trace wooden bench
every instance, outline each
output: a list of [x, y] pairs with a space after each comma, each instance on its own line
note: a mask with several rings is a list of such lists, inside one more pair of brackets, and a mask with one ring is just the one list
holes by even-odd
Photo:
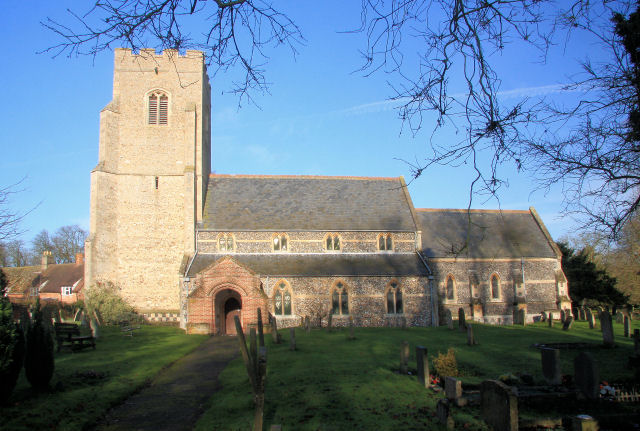
[[92, 347], [95, 351], [95, 338], [91, 336], [81, 336], [79, 326], [72, 323], [55, 323], [54, 327], [57, 344], [57, 350], [59, 353], [62, 347], [68, 347], [73, 351], [80, 350], [84, 348]]

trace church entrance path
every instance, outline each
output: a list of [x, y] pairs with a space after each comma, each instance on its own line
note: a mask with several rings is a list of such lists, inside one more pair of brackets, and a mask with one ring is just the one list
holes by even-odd
[[167, 430], [191, 430], [200, 416], [208, 406], [207, 400], [219, 389], [218, 376], [232, 358], [238, 355], [238, 342], [235, 337], [217, 336], [207, 340], [194, 351], [180, 359], [168, 368], [157, 375], [151, 384], [110, 411], [104, 420], [95, 429], [102, 431], [147, 430], [160, 431]]

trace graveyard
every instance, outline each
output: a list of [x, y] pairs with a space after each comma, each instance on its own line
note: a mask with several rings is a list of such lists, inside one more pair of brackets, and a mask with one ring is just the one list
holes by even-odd
[[[482, 402], [498, 402], [504, 387], [517, 388], [517, 415], [522, 427], [544, 418], [549, 428], [561, 429], [563, 417], [586, 414], [616, 425], [616, 420], [637, 420], [637, 397], [626, 400], [589, 400], [576, 389], [576, 374], [593, 375], [589, 367], [597, 366], [598, 384], [602, 381], [631, 394], [634, 371], [628, 367], [629, 358], [634, 355], [634, 339], [624, 333], [640, 329], [640, 321], [618, 323], [614, 317], [612, 324], [614, 347], [605, 346], [599, 320], [591, 330], [588, 321], [577, 319], [566, 330], [560, 321], [508, 326], [481, 325], [467, 321], [467, 329], [459, 327], [459, 321], [451, 319], [451, 324], [434, 328], [401, 327], [373, 328], [326, 328], [280, 328], [280, 343], [270, 334], [265, 334], [267, 358], [264, 398], [264, 430], [280, 424], [284, 430], [447, 429], [489, 429], [483, 415]], [[103, 328], [96, 350], [56, 353], [56, 368], [50, 392], [34, 396], [22, 375], [9, 405], [0, 409], [5, 430], [52, 428], [70, 430], [90, 429], [103, 418], [106, 412], [146, 385], [160, 371], [201, 344], [208, 337], [186, 335], [176, 328], [143, 325], [132, 337], [123, 336], [119, 328]], [[254, 417], [252, 388], [242, 359], [239, 354], [219, 375], [220, 389], [212, 395], [195, 429], [246, 430], [252, 428]], [[457, 364], [444, 369], [455, 377], [437, 376], [435, 364], [452, 350]], [[416, 355], [418, 351], [428, 358], [429, 376], [424, 384], [420, 379]], [[493, 398], [485, 396], [487, 383], [492, 386]], [[585, 363], [583, 351], [591, 356]], [[426, 387], [440, 379], [436, 387]], [[471, 334], [475, 343], [468, 342]]]

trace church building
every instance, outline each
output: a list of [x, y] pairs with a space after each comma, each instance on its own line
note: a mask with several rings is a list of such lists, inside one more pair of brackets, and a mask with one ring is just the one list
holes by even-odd
[[211, 96], [204, 55], [198, 51], [166, 51], [142, 50], [136, 54], [127, 49], [115, 49], [113, 99], [100, 113], [99, 161], [91, 173], [90, 233], [85, 246], [85, 287], [109, 282], [119, 287], [122, 297], [148, 318], [160, 316], [174, 320], [190, 333], [234, 334], [233, 317], [238, 314], [244, 329], [256, 324], [258, 308], [277, 319], [279, 327], [296, 326], [306, 316], [325, 325], [330, 314], [334, 325], [348, 325], [351, 319], [358, 326], [437, 326], [446, 310], [464, 308], [469, 320], [508, 325], [522, 308], [530, 321], [542, 311], [570, 307], [560, 252], [534, 209], [515, 211], [428, 209], [415, 208], [403, 177], [358, 177], [233, 175], [211, 174]]

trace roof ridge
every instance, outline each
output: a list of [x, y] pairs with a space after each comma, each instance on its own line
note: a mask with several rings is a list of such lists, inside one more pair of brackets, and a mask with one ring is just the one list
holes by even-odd
[[337, 176], [315, 175], [271, 175], [249, 174], [217, 174], [211, 173], [208, 178], [253, 178], [276, 179], [338, 179], [361, 180], [375, 180], [398, 181], [400, 177], [376, 177], [354, 176]]
[[484, 213], [507, 213], [530, 214], [529, 210], [517, 210], [495, 209], [463, 209], [441, 208], [415, 208], [416, 211], [423, 212], [461, 212]]

